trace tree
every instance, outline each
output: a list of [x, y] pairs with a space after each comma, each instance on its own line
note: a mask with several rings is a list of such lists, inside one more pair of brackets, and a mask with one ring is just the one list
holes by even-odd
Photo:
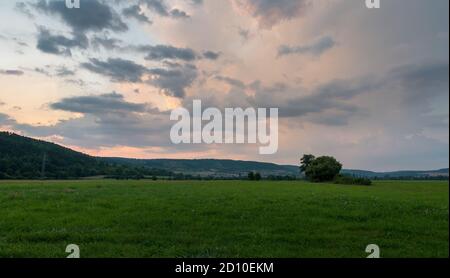
[[332, 181], [340, 172], [342, 168], [342, 164], [333, 157], [328, 156], [324, 156], [315, 159], [308, 165], [305, 171], [305, 174], [308, 180], [315, 182], [323, 182]]
[[315, 160], [315, 156], [310, 154], [305, 154], [301, 159], [300, 172], [302, 173], [306, 172], [307, 169], [310, 164]]
[[254, 172], [249, 172], [248, 175], [248, 179], [251, 180], [255, 180], [255, 176]]
[[254, 178], [256, 181], [260, 181], [262, 177], [260, 173], [258, 172], [256, 172], [254, 176]]

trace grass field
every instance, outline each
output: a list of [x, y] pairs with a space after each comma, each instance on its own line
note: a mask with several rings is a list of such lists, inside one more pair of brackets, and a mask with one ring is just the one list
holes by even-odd
[[349, 186], [300, 182], [190, 181], [171, 182], [94, 180], [90, 181], [57, 181], [53, 182], [25, 181], [10, 181], [0, 182], [0, 257], [66, 257], [65, 249], [68, 244], [80, 245], [81, 257], [175, 257], [180, 258], [227, 257], [298, 257], [345, 257], [366, 258], [365, 247], [373, 243], [379, 245], [382, 257], [449, 257], [449, 182], [391, 181], [376, 182], [373, 187]]

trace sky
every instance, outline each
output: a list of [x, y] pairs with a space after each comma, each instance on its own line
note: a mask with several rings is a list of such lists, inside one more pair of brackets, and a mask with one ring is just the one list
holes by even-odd
[[[303, 153], [335, 156], [347, 168], [380, 171], [448, 168], [449, 160], [449, 0], [381, 0], [381, 9], [368, 9], [363, 0], [82, 0], [80, 9], [67, 9], [63, 0], [38, 0], [22, 1], [6, 0], [0, 3], [0, 129], [57, 143], [92, 155], [141, 158], [216, 158], [263, 161], [284, 164], [298, 164]], [[170, 118], [170, 111], [179, 107], [189, 108], [196, 99], [200, 99], [205, 107], [279, 108], [279, 146], [277, 154], [261, 155], [255, 145], [184, 144], [175, 146], [170, 139], [170, 131], [174, 123]]]

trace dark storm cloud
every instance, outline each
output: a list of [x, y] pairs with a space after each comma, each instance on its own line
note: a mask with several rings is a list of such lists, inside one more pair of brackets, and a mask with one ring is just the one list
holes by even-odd
[[71, 56], [71, 49], [74, 48], [86, 49], [89, 44], [87, 37], [80, 33], [73, 34], [73, 38], [69, 38], [62, 35], [55, 35], [45, 28], [39, 28], [38, 37], [37, 48], [42, 52], [51, 54]]
[[136, 4], [129, 7], [125, 8], [122, 10], [122, 14], [126, 17], [130, 17], [135, 19], [139, 21], [139, 22], [143, 22], [148, 24], [152, 24], [152, 22], [145, 14], [142, 10], [140, 6], [141, 5]]
[[269, 28], [278, 23], [284, 20], [288, 20], [299, 16], [303, 14], [309, 6], [311, 2], [310, 0], [276, 0], [278, 1], [270, 0], [234, 0], [234, 3], [240, 8], [245, 10], [250, 13], [251, 16], [255, 17], [258, 21], [261, 27], [265, 28]]
[[110, 113], [121, 111], [138, 112], [143, 112], [147, 109], [145, 104], [130, 103], [125, 101], [122, 95], [114, 92], [113, 93], [96, 96], [84, 96], [68, 98], [63, 99], [56, 103], [51, 104], [50, 108], [57, 110], [80, 113], [98, 114], [107, 112]]
[[128, 26], [124, 23], [118, 14], [109, 5], [102, 1], [98, 0], [83, 1], [80, 9], [69, 9], [66, 7], [65, 0], [40, 0], [37, 4], [33, 5], [40, 11], [43, 11], [49, 14], [57, 15], [76, 32], [109, 30], [116, 31], [124, 31], [128, 30]]
[[323, 53], [332, 48], [336, 45], [336, 43], [333, 39], [333, 38], [326, 36], [309, 45], [299, 46], [291, 46], [283, 45], [279, 47], [278, 51], [278, 55], [279, 57], [287, 55], [296, 54], [309, 54], [313, 55], [318, 56], [322, 55]]
[[90, 62], [81, 64], [82, 67], [96, 73], [109, 77], [116, 82], [141, 82], [144, 74], [148, 72], [148, 71], [144, 66], [137, 64], [132, 61], [118, 58], [110, 58], [106, 61], [102, 61], [94, 58], [89, 60]]
[[24, 72], [21, 70], [0, 70], [0, 75], [7, 75], [16, 76], [20, 76], [24, 75]]

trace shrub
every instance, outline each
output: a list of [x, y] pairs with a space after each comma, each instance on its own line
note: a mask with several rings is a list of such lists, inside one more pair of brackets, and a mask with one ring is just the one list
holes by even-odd
[[357, 177], [353, 177], [345, 175], [339, 175], [334, 179], [334, 183], [336, 184], [351, 185], [361, 185], [368, 186], [372, 185], [372, 181], [371, 180], [367, 178]]

